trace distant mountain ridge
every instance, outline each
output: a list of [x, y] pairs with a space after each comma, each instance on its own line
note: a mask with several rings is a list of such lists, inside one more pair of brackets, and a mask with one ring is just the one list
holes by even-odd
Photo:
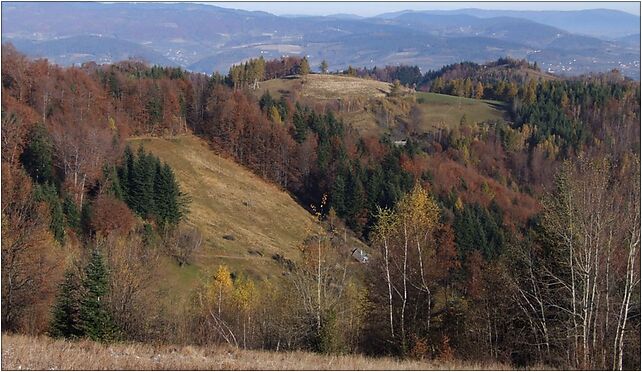
[[468, 15], [481, 18], [509, 17], [523, 19], [562, 29], [567, 32], [612, 39], [640, 32], [640, 17], [626, 12], [608, 9], [596, 9], [565, 11], [555, 11], [545, 10], [539, 11], [495, 10], [467, 8], [454, 10], [436, 10], [418, 11], [406, 10], [398, 12], [386, 13], [376, 16], [375, 18], [391, 19], [403, 14], [416, 13], [439, 15]]
[[[102, 63], [129, 58], [142, 58], [153, 64], [181, 66], [190, 70], [210, 73], [214, 71], [227, 72], [230, 65], [261, 55], [269, 59], [289, 55], [308, 56], [314, 70], [323, 59], [327, 60], [331, 70], [346, 69], [349, 65], [363, 67], [403, 64], [418, 65], [422, 70], [437, 69], [444, 65], [466, 60], [482, 62], [507, 56], [535, 61], [546, 71], [564, 74], [576, 74], [620, 69], [627, 76], [638, 77], [640, 70], [639, 46], [630, 35], [639, 33], [639, 17], [625, 13], [608, 11], [554, 12], [489, 11], [477, 9], [464, 9], [456, 11], [406, 11], [365, 18], [348, 14], [337, 14], [330, 16], [278, 16], [265, 12], [237, 10], [201, 4], [183, 3], [6, 3], [2, 4], [3, 42], [12, 42], [20, 50], [33, 57], [45, 57], [58, 64], [69, 65], [91, 60]], [[614, 30], [608, 40], [569, 31], [583, 20], [596, 18], [594, 30], [604, 29], [605, 18]], [[632, 29], [630, 17], [638, 19], [638, 29]], [[561, 22], [574, 14], [578, 21]]]

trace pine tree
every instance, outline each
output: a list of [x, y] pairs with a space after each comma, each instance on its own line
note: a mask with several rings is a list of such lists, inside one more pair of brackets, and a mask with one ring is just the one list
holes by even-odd
[[73, 199], [70, 195], [66, 195], [63, 201], [63, 205], [62, 206], [65, 219], [66, 225], [76, 230], [80, 229], [80, 215], [77, 207]]
[[270, 90], [266, 90], [266, 91], [261, 97], [259, 101], [259, 105], [262, 111], [267, 112], [267, 110], [271, 108], [274, 104], [274, 100], [269, 91]]
[[60, 244], [64, 244], [65, 234], [64, 225], [65, 227], [65, 215], [63, 212], [63, 207], [61, 203], [55, 186], [48, 184], [39, 185], [35, 190], [35, 195], [36, 200], [45, 202], [49, 205], [50, 211], [50, 229], [54, 237]]
[[156, 210], [154, 203], [154, 181], [156, 166], [158, 160], [150, 154], [146, 154], [142, 146], [138, 150], [132, 171], [130, 170], [131, 183], [128, 192], [129, 199], [127, 205], [142, 217], [146, 218], [152, 215]]
[[80, 325], [80, 312], [79, 299], [81, 291], [81, 284], [78, 277], [73, 270], [68, 270], [65, 274], [64, 281], [60, 284], [59, 293], [53, 311], [53, 318], [50, 325], [49, 336], [57, 338], [61, 337], [68, 338], [75, 338], [83, 336], [83, 331]]
[[53, 167], [52, 163], [53, 151], [53, 146], [47, 132], [46, 128], [42, 124], [38, 124], [31, 130], [29, 141], [21, 157], [22, 164], [34, 181], [41, 183], [53, 181]]
[[299, 143], [303, 143], [307, 136], [308, 125], [307, 125], [304, 114], [300, 109], [299, 105], [293, 117], [294, 131], [294, 139]]
[[336, 177], [332, 191], [331, 198], [332, 206], [336, 211], [339, 216], [345, 217], [346, 213], [345, 196], [345, 182], [343, 176], [340, 174]]
[[84, 271], [85, 277], [83, 281], [83, 297], [80, 303], [80, 327], [84, 335], [96, 341], [104, 341], [113, 339], [116, 334], [116, 329], [114, 325], [107, 309], [106, 296], [108, 292], [108, 272], [103, 260], [102, 256], [98, 250], [94, 248], [89, 262]]

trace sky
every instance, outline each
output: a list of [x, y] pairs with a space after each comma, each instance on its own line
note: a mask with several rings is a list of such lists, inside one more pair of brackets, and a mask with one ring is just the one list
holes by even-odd
[[327, 15], [341, 13], [349, 13], [364, 16], [373, 16], [383, 13], [410, 9], [415, 10], [448, 10], [466, 8], [475, 8], [500, 10], [573, 10], [602, 8], [620, 10], [640, 16], [640, 2], [595, 2], [591, 1], [571, 2], [531, 2], [509, 1], [481, 2], [460, 1], [438, 2], [403, 2], [399, 1], [375, 2], [347, 2], [342, 1], [328, 2], [298, 1], [296, 2], [212, 2], [213, 5], [229, 8], [264, 11], [278, 15], [290, 14], [301, 15]]

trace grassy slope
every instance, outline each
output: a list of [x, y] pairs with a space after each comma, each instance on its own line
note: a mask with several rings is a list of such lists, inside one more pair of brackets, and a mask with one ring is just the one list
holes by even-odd
[[[290, 96], [295, 95], [304, 103], [313, 106], [341, 102], [341, 109], [335, 114], [361, 133], [382, 134], [388, 130], [388, 127], [378, 127], [373, 107], [384, 104], [395, 111], [395, 115], [403, 115], [402, 111], [394, 104], [389, 103], [387, 96], [391, 88], [391, 84], [374, 80], [346, 76], [325, 74], [312, 74], [302, 77], [270, 80], [260, 83], [260, 88], [253, 92], [258, 99], [265, 91], [278, 98], [282, 95]], [[402, 88], [406, 92], [411, 92], [407, 89]]]
[[136, 343], [128, 343], [107, 345], [88, 341], [73, 342], [60, 340], [55, 340], [42, 336], [38, 337], [2, 334], [2, 370], [192, 370], [378, 370], [511, 370], [510, 366], [495, 363], [490, 364], [455, 361], [446, 362], [434, 361], [400, 361], [390, 358], [370, 358], [359, 355], [350, 355], [340, 356], [315, 354], [306, 352], [277, 352], [242, 350], [224, 346], [206, 347], [182, 346], [158, 346]]
[[[300, 78], [274, 79], [260, 83], [260, 87], [254, 93], [258, 99], [266, 90], [277, 98], [283, 95], [290, 95], [294, 94], [308, 102], [327, 103], [340, 99], [350, 98], [354, 103], [348, 107], [344, 104], [338, 115], [343, 120], [361, 133], [381, 134], [393, 128], [382, 127], [377, 123], [375, 107], [384, 106], [401, 121], [409, 121], [409, 106], [405, 109], [401, 108], [398, 103], [385, 96], [390, 90], [390, 84], [373, 80], [342, 76], [314, 74]], [[422, 120], [421, 131], [428, 132], [440, 128], [452, 128], [460, 123], [461, 118], [465, 113], [469, 122], [476, 122], [500, 120], [507, 120], [507, 115], [504, 103], [490, 100], [478, 100], [432, 93], [417, 92], [415, 96], [417, 104], [421, 112]]]
[[[210, 150], [205, 142], [192, 135], [186, 135], [170, 139], [154, 138], [139, 138], [130, 140], [132, 147], [137, 148], [140, 144], [166, 162], [174, 169], [183, 191], [187, 192], [192, 199], [188, 223], [197, 227], [203, 235], [203, 247], [195, 255], [192, 265], [180, 267], [168, 259], [163, 263], [164, 285], [169, 291], [169, 296], [183, 300], [199, 279], [199, 275], [215, 269], [220, 264], [227, 264], [233, 271], [242, 272], [258, 280], [282, 275], [282, 270], [271, 257], [275, 252], [290, 258], [296, 258], [298, 254], [297, 245], [309, 234], [318, 229], [318, 225], [310, 214], [296, 203], [286, 192], [254, 175], [250, 171], [230, 160], [217, 155]], [[224, 235], [234, 235], [234, 240], [225, 240]]]
[[429, 131], [439, 128], [452, 128], [460, 124], [461, 118], [465, 113], [468, 123], [486, 121], [503, 120], [507, 119], [504, 109], [504, 103], [498, 101], [486, 100], [479, 100], [433, 93], [427, 93], [422, 92], [416, 93], [417, 99], [422, 115], [422, 130]]
[[260, 83], [259, 87], [255, 92], [257, 97], [260, 97], [264, 92], [269, 90], [272, 95], [278, 97], [287, 92], [301, 92], [302, 97], [307, 97], [318, 100], [330, 100], [342, 97], [348, 97], [352, 98], [361, 97], [367, 98], [380, 97], [384, 97], [390, 90], [391, 84], [374, 80], [364, 79], [346, 76], [342, 76], [325, 74], [311, 74], [303, 77], [297, 77], [282, 79], [275, 79], [266, 81]]

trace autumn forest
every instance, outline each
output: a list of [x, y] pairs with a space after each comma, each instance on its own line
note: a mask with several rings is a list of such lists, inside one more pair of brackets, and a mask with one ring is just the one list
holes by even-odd
[[[327, 355], [359, 355], [415, 360], [496, 362], [515, 368], [640, 370], [640, 83], [613, 72], [564, 78], [543, 72], [536, 64], [505, 57], [482, 65], [466, 61], [423, 73], [415, 66], [387, 66], [328, 71], [328, 62], [314, 67], [306, 58], [250, 59], [231, 68], [228, 74], [203, 74], [131, 60], [110, 64], [61, 67], [42, 59], [29, 59], [9, 44], [2, 44], [2, 332], [118, 344], [125, 342], [184, 345], [224, 345], [241, 349], [279, 352], [306, 351]], [[235, 163], [290, 197], [312, 220], [303, 239], [289, 237], [294, 248], [271, 256], [258, 252], [242, 266], [199, 260], [203, 251], [220, 249], [198, 225], [196, 190], [187, 191], [179, 169], [137, 140], [153, 138], [172, 140], [192, 135], [205, 142], [210, 152]], [[320, 79], [381, 84], [387, 91], [338, 99], [319, 98], [313, 94], [312, 75]], [[483, 104], [503, 114], [502, 119], [482, 120], [475, 110], [456, 117], [456, 124], [428, 128], [426, 116], [460, 108]], [[172, 291], [157, 286], [169, 270], [194, 275], [179, 306]], [[304, 222], [276, 213], [266, 216], [273, 225]], [[270, 276], [253, 275], [252, 266], [266, 260], [272, 267]], [[238, 237], [217, 231], [227, 243]], [[370, 125], [353, 126], [358, 116]]]

